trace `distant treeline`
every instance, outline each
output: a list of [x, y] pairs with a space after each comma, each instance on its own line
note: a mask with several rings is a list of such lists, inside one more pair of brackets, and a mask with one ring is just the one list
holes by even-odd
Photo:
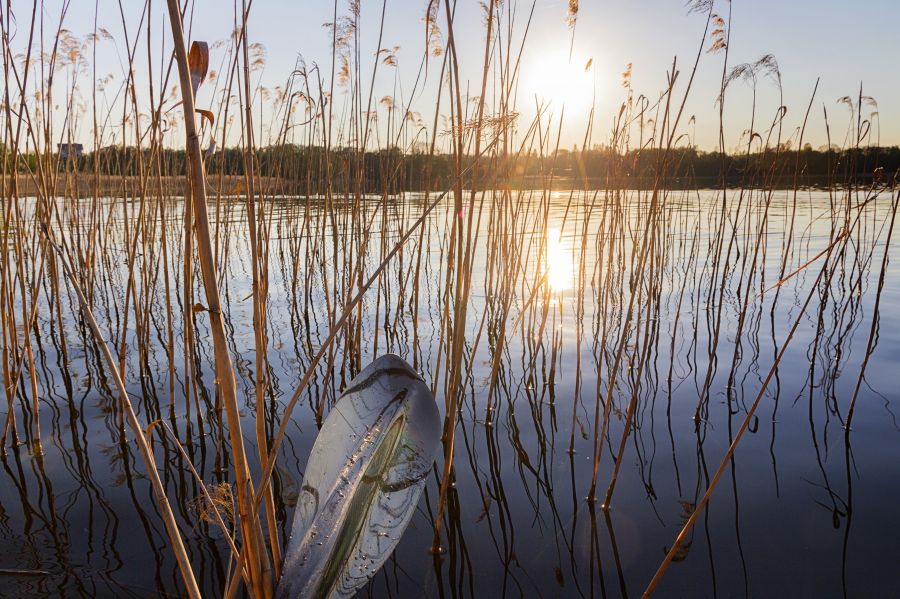
[[[748, 154], [725, 154], [699, 151], [692, 148], [668, 151], [650, 149], [620, 153], [603, 148], [580, 151], [562, 150], [548, 157], [524, 152], [506, 158], [493, 156], [482, 160], [477, 169], [471, 169], [463, 184], [468, 186], [476, 176], [479, 186], [539, 187], [551, 184], [550, 177], [558, 183], [578, 187], [639, 187], [652, 185], [714, 187], [722, 185], [792, 185], [795, 181], [801, 185], [825, 185], [874, 179], [891, 180], [900, 168], [900, 147], [873, 147], [844, 150], [807, 148], [800, 150], [774, 149]], [[452, 156], [447, 154], [405, 153], [396, 148], [362, 153], [352, 149], [339, 148], [326, 152], [324, 148], [313, 146], [281, 145], [258, 149], [255, 155], [258, 175], [280, 179], [297, 192], [321, 193], [329, 184], [332, 190], [359, 190], [367, 192], [436, 189], [444, 189], [451, 184], [455, 167]], [[166, 149], [156, 152], [143, 149], [140, 158], [135, 147], [110, 146], [97, 151], [52, 158], [61, 170], [110, 176], [138, 176], [140, 165], [152, 174], [179, 175], [186, 171], [184, 150]], [[246, 157], [240, 148], [228, 148], [210, 153], [206, 163], [208, 175], [243, 176]], [[16, 166], [18, 173], [33, 170], [38, 162], [35, 154], [19, 154]], [[13, 170], [13, 154], [0, 148], [6, 174]], [[472, 157], [466, 157], [464, 169], [472, 163]]]

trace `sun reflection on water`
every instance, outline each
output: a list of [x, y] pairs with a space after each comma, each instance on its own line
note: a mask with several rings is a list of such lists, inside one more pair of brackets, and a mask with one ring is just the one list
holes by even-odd
[[574, 277], [571, 250], [563, 240], [559, 228], [547, 229], [545, 260], [545, 267], [547, 271], [547, 282], [551, 290], [557, 293], [561, 293], [572, 288], [574, 283]]

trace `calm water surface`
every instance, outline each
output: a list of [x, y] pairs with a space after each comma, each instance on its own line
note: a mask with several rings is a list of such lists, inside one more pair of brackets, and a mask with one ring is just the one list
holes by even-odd
[[[891, 202], [887, 192], [867, 206], [854, 239], [827, 286], [821, 286], [804, 314], [800, 309], [819, 272], [821, 259], [774, 291], [760, 292], [777, 281], [792, 214], [794, 224], [786, 273], [801, 266], [827, 247], [833, 202], [846, 202], [846, 195], [804, 190], [794, 206], [792, 193], [776, 192], [764, 223], [762, 195], [729, 199], [726, 218], [727, 283], [713, 286], [726, 260], [716, 261], [715, 233], [722, 216], [721, 196], [713, 192], [671, 192], [660, 219], [656, 277], [646, 285], [618, 374], [597, 493], [607, 488], [629, 401], [636, 397], [635, 430], [628, 440], [611, 510], [584, 501], [591, 481], [595, 403], [605, 393], [628, 302], [631, 247], [643, 232], [648, 198], [632, 196], [618, 215], [629, 223], [615, 241], [616, 258], [609, 263], [608, 223], [616, 212], [606, 194], [522, 193], [515, 224], [502, 232], [487, 200], [482, 207], [468, 320], [468, 350], [478, 345], [468, 366], [455, 452], [455, 485], [450, 492], [442, 556], [429, 554], [438, 483], [434, 474], [395, 555], [360, 595], [376, 597], [639, 597], [699, 498], [758, 393], [795, 319], [802, 319], [752, 422], [709, 505], [657, 592], [662, 597], [889, 597], [900, 589], [900, 519], [896, 515], [900, 489], [900, 388], [898, 384], [900, 274], [895, 243], [881, 295], [875, 347], [860, 389], [849, 445], [842, 427], [869, 342]], [[0, 568], [43, 569], [48, 577], [0, 576], [0, 597], [179, 597], [180, 578], [136, 446], [119, 442], [117, 401], [92, 341], [72, 308], [61, 324], [44, 304], [38, 314], [35, 352], [44, 458], [38, 461], [23, 445], [0, 461]], [[322, 271], [334, 285], [335, 245], [348, 212], [339, 211], [335, 241], [318, 201], [270, 199], [269, 317], [270, 417], [276, 422], [328, 327]], [[429, 385], [438, 371], [444, 279], [453, 206], [440, 205], [367, 297], [363, 307], [361, 363], [389, 350], [415, 363]], [[249, 445], [253, 443], [254, 351], [246, 228], [242, 204], [226, 202], [221, 211], [222, 276]], [[157, 256], [140, 256], [139, 294], [151, 298], [148, 353], [137, 352], [133, 317], [128, 323], [128, 386], [143, 423], [168, 415], [170, 397], [165, 302]], [[190, 504], [200, 493], [171, 442], [156, 442], [156, 457], [205, 595], [221, 596], [229, 552], [219, 532], [198, 518]], [[314, 407], [323, 395], [330, 404], [355, 369], [340, 342], [335, 357], [345, 372], [326, 379], [323, 369], [295, 412], [278, 468], [277, 508], [285, 540], [308, 452], [317, 433]], [[200, 312], [196, 372], [200, 380], [187, 452], [206, 482], [225, 480], [221, 460], [228, 445], [216, 423], [211, 344]], [[120, 200], [105, 207], [112, 239], [102, 255], [104, 281], [96, 287], [94, 310], [109, 339], [120, 345], [127, 275]], [[423, 198], [413, 195], [363, 207], [374, 218], [366, 271], [374, 270], [380, 254], [420, 214]], [[489, 240], [502, 240], [523, 253], [508, 314], [499, 307], [497, 265]], [[180, 302], [173, 294], [175, 345], [175, 424], [183, 440], [186, 431]], [[169, 257], [172, 289], [180, 289], [180, 202], [171, 203], [167, 223], [175, 249]], [[493, 351], [502, 318], [507, 328], [489, 426], [485, 426]], [[542, 263], [549, 264], [552, 294], [531, 292]], [[16, 414], [23, 437], [34, 414], [17, 402]], [[418, 307], [411, 294], [417, 255], [421, 254]], [[705, 386], [709, 391], [699, 424], [693, 419]], [[746, 296], [750, 298], [739, 339], [736, 334]], [[548, 209], [548, 232], [534, 228]], [[442, 376], [436, 401], [445, 415]], [[604, 294], [603, 281], [613, 281], [614, 293]], [[19, 390], [31, 398], [27, 375]]]

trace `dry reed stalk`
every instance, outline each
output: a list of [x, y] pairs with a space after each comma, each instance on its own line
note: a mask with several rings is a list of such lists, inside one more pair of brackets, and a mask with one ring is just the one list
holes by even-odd
[[[451, 58], [452, 75], [450, 82], [456, 101], [455, 141], [457, 178], [454, 190], [454, 230], [456, 240], [455, 255], [457, 262], [454, 301], [453, 331], [450, 338], [452, 354], [448, 358], [448, 372], [445, 390], [446, 414], [442, 439], [444, 443], [444, 463], [438, 498], [438, 505], [434, 520], [434, 538], [431, 551], [436, 554], [440, 552], [441, 529], [447, 493], [451, 481], [454, 453], [456, 421], [459, 402], [460, 384], [469, 294], [470, 290], [473, 234], [472, 229], [476, 188], [472, 185], [467, 213], [467, 227], [464, 235], [457, 222], [463, 217], [462, 160], [464, 151], [463, 132], [463, 118], [464, 108], [460, 94], [461, 81], [459, 75], [453, 24], [454, 11], [450, 5], [449, 0], [445, 0], [445, 9], [447, 17], [448, 47]], [[484, 112], [484, 98], [487, 92], [487, 79], [490, 63], [490, 50], [493, 39], [494, 15], [495, 3], [490, 2], [487, 17], [481, 91], [478, 104], [478, 113], [474, 135], [476, 160], [473, 164], [473, 180], [477, 178], [477, 159], [481, 154], [480, 149]]]
[[[261, 257], [260, 226], [257, 222], [256, 197], [256, 172], [252, 110], [252, 97], [250, 87], [250, 61], [247, 29], [248, 9], [246, 0], [242, 0], [241, 43], [243, 58], [243, 79], [245, 136], [244, 141], [244, 163], [247, 194], [247, 216], [250, 242], [253, 310], [253, 326], [255, 339], [256, 401], [256, 440], [260, 464], [264, 461], [267, 454], [266, 420], [265, 413], [268, 370], [267, 352], [268, 344], [266, 329], [266, 299], [268, 283], [264, 275], [266, 269]], [[266, 484], [260, 488], [264, 495], [264, 505], [275, 580], [280, 579], [281, 565], [281, 553], [272, 484]]]
[[239, 516], [243, 544], [248, 556], [248, 566], [254, 594], [261, 599], [271, 597], [273, 591], [272, 568], [264, 543], [262, 529], [253, 501], [254, 492], [244, 447], [233, 367], [228, 346], [217, 281], [209, 223], [203, 162], [196, 126], [192, 78], [177, 0], [167, 0], [183, 101], [186, 144], [190, 170], [188, 174], [191, 192], [190, 205], [195, 208], [195, 230], [211, 330], [213, 338], [217, 379], [227, 418], [233, 456]]

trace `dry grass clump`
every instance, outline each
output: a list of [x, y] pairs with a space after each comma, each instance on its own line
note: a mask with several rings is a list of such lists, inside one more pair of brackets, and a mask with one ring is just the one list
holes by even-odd
[[196, 513], [198, 518], [206, 523], [218, 525], [218, 519], [215, 514], [217, 512], [225, 522], [234, 524], [236, 514], [232, 486], [227, 480], [207, 486], [209, 495], [199, 495], [189, 502], [189, 507]]

